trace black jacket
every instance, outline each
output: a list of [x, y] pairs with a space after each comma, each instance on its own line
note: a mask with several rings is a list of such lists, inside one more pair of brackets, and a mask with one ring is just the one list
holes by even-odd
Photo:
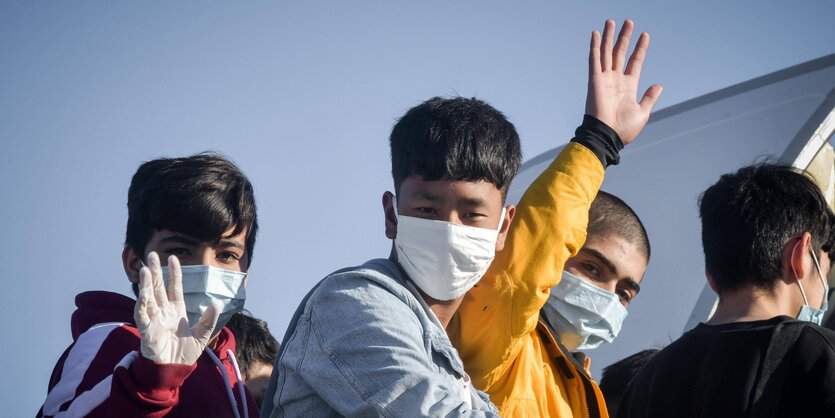
[[[618, 410], [617, 418], [658, 417], [749, 417], [755, 390], [762, 374], [766, 355], [776, 325], [787, 321], [798, 322], [789, 317], [779, 316], [768, 320], [718, 325], [700, 324], [654, 356], [638, 373], [630, 384]], [[778, 377], [773, 375], [768, 383], [776, 386], [767, 399], [773, 406], [768, 412], [774, 417], [835, 417], [835, 332], [806, 322], [799, 331], [783, 357], [785, 373]]]

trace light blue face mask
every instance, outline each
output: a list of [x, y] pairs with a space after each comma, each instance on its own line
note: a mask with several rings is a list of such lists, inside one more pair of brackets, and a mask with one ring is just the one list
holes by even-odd
[[821, 325], [825, 313], [828, 308], [828, 299], [829, 287], [822, 273], [819, 262], [813, 251], [809, 251], [812, 257], [816, 267], [819, 277], [822, 282], [824, 287], [823, 300], [820, 308], [814, 308], [810, 306], [802, 286], [798, 280], [798, 283], [804, 303], [797, 317], [798, 320], [806, 321]]
[[[230, 319], [232, 315], [242, 311], [246, 297], [245, 284], [246, 273], [222, 269], [207, 265], [189, 265], [181, 267], [182, 273], [183, 294], [189, 325], [194, 326], [199, 320], [205, 311], [213, 302], [222, 307], [217, 324], [212, 335], [216, 335]], [[167, 288], [169, 274], [167, 266], [163, 266], [163, 273], [164, 282]]]
[[593, 285], [567, 271], [563, 271], [560, 283], [551, 289], [551, 293], [545, 305], [542, 309], [542, 313], [553, 327], [561, 343], [570, 351], [577, 349], [593, 349], [605, 342], [612, 342], [619, 332], [623, 322], [628, 313], [617, 295]]

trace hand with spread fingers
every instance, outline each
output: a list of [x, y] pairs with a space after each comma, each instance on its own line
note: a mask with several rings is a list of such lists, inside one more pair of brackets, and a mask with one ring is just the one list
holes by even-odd
[[649, 36], [646, 32], [640, 35], [634, 50], [627, 63], [626, 56], [633, 30], [634, 24], [630, 19], [625, 21], [615, 43], [614, 36], [616, 25], [613, 20], [606, 20], [602, 38], [597, 30], [592, 33], [589, 60], [589, 84], [586, 102], [586, 113], [605, 123], [617, 132], [624, 144], [632, 142], [646, 124], [653, 108], [659, 99], [662, 89], [661, 85], [655, 84], [647, 89], [640, 101], [636, 100], [641, 71], [649, 44]]
[[194, 364], [203, 352], [209, 341], [218, 319], [219, 309], [213, 305], [208, 308], [197, 324], [189, 327], [183, 295], [182, 275], [179, 261], [176, 256], [170, 256], [168, 260], [169, 282], [166, 290], [164, 285], [163, 274], [159, 257], [154, 251], [147, 256], [148, 265], [141, 268], [138, 300], [136, 304], [134, 315], [137, 327], [141, 335], [141, 352], [143, 356], [159, 364]]

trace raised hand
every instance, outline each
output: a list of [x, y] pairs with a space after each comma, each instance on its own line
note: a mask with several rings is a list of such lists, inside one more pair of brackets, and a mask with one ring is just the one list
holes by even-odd
[[136, 304], [134, 315], [137, 327], [141, 335], [141, 352], [143, 356], [160, 364], [194, 364], [203, 352], [209, 341], [218, 319], [219, 309], [213, 305], [209, 307], [194, 327], [189, 326], [183, 297], [182, 276], [179, 260], [173, 255], [168, 258], [169, 281], [167, 291], [163, 283], [163, 275], [159, 257], [154, 251], [147, 256], [148, 265], [141, 268], [138, 300]]
[[656, 83], [648, 88], [638, 103], [637, 93], [642, 67], [649, 44], [649, 34], [642, 33], [632, 54], [624, 70], [624, 65], [634, 25], [631, 20], [625, 20], [616, 43], [613, 38], [616, 26], [614, 20], [606, 20], [602, 42], [599, 32], [594, 31], [591, 40], [589, 60], [589, 82], [586, 103], [586, 113], [605, 123], [617, 132], [624, 144], [630, 144], [647, 123], [649, 116], [661, 93], [662, 87]]

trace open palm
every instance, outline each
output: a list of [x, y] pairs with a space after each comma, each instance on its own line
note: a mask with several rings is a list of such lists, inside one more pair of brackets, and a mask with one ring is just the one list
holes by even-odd
[[592, 35], [589, 59], [589, 83], [586, 104], [586, 113], [597, 118], [615, 130], [626, 145], [632, 142], [647, 122], [651, 112], [661, 94], [662, 86], [655, 84], [648, 88], [639, 102], [636, 98], [642, 67], [649, 44], [649, 34], [642, 33], [632, 54], [624, 67], [627, 52], [634, 25], [631, 20], [626, 20], [618, 36], [617, 42], [614, 41], [615, 21], [607, 20], [605, 26], [601, 43], [601, 35], [595, 30]]
[[141, 353], [147, 358], [161, 364], [194, 364], [200, 356], [207, 345], [217, 322], [219, 310], [214, 306], [209, 307], [199, 321], [193, 327], [189, 326], [183, 294], [181, 266], [177, 257], [171, 256], [168, 261], [169, 281], [166, 291], [163, 281], [163, 275], [159, 257], [154, 251], [147, 256], [148, 266], [141, 267], [139, 293], [134, 315], [137, 327], [141, 335]]

